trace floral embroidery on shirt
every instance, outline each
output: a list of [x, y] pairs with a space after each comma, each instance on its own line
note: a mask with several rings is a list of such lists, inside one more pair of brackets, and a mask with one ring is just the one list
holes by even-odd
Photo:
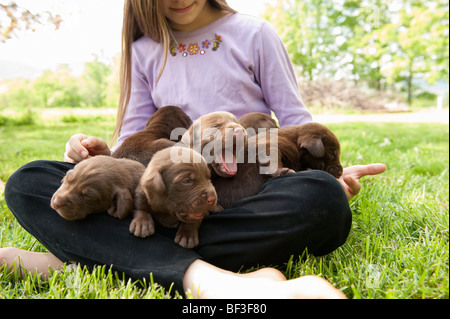
[[211, 43], [209, 40], [204, 40], [206, 41], [202, 42], [202, 48], [204, 48], [208, 49]]
[[198, 44], [194, 43], [196, 44], [190, 44], [189, 47], [189, 54], [192, 55], [196, 55], [198, 53], [199, 49], [199, 48]]
[[179, 47], [177, 48], [180, 53], [184, 52], [186, 49], [186, 44], [181, 43], [177, 46]]
[[215, 34], [215, 38], [211, 40], [207, 39], [203, 41], [199, 44], [200, 43], [192, 43], [188, 45], [184, 43], [176, 43], [175, 41], [171, 41], [169, 50], [170, 54], [175, 57], [177, 55], [177, 51], [184, 57], [196, 55], [200, 54], [201, 55], [205, 55], [212, 45], [211, 51], [217, 51], [222, 43], [222, 36]]

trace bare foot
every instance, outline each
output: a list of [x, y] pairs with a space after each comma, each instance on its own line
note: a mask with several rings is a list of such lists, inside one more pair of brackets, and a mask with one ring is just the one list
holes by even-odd
[[186, 292], [191, 294], [194, 298], [203, 299], [312, 299], [346, 299], [345, 295], [325, 280], [319, 277], [313, 276], [306, 276], [290, 280], [274, 280], [274, 272], [270, 270], [267, 276], [261, 276], [267, 269], [260, 270], [258, 277], [253, 274], [237, 274], [221, 269], [199, 260], [196, 260], [188, 269], [183, 280], [183, 284]]
[[20, 269], [23, 276], [26, 272], [30, 273], [34, 273], [36, 270], [43, 278], [47, 278], [49, 272], [49, 268], [54, 269], [59, 269], [63, 267], [63, 262], [50, 253], [32, 252], [16, 248], [10, 247], [0, 248], [0, 264], [6, 264], [12, 272], [16, 269]]
[[264, 278], [269, 279], [275, 281], [285, 281], [287, 280], [283, 273], [280, 271], [274, 268], [263, 268], [249, 273], [241, 274], [237, 274], [240, 276], [244, 278]]

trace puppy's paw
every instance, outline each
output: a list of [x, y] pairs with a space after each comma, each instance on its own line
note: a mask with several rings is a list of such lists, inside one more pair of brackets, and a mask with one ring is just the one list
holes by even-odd
[[150, 215], [151, 214], [145, 214], [147, 215], [143, 215], [136, 217], [134, 217], [130, 225], [129, 229], [131, 233], [138, 237], [144, 238], [153, 235], [155, 232], [155, 228], [153, 220]]
[[196, 231], [183, 231], [181, 228], [177, 233], [174, 241], [182, 247], [185, 248], [190, 249], [196, 247], [199, 243], [198, 232]]
[[120, 190], [116, 190], [116, 193], [113, 200], [113, 204], [111, 208], [108, 210], [108, 214], [121, 220], [125, 219], [133, 209], [133, 198], [131, 194], [128, 190], [118, 189]]
[[289, 168], [285, 167], [281, 168], [279, 168], [276, 172], [272, 174], [272, 177], [276, 177], [289, 174], [293, 174], [297, 173], [293, 170]]
[[116, 206], [114, 203], [107, 211], [108, 214], [113, 217], [118, 218], [117, 213], [116, 214], [117, 210]]
[[289, 168], [284, 167], [280, 169], [280, 171], [279, 175], [282, 176], [280, 175], [294, 174], [296, 173], [295, 170], [293, 170]]
[[216, 205], [211, 211], [210, 209], [210, 213], [214, 214], [217, 213], [218, 213], [224, 210], [224, 208], [220, 205]]

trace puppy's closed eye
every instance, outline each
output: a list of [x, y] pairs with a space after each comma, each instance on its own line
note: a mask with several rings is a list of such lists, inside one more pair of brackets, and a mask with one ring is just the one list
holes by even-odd
[[333, 158], [337, 156], [336, 151], [332, 150], [327, 150], [327, 152], [326, 152], [328, 157]]
[[93, 201], [97, 200], [100, 196], [99, 192], [95, 189], [91, 187], [86, 187], [81, 191], [82, 197], [83, 195], [84, 200], [89, 201]]
[[66, 173], [65, 177], [61, 180], [61, 183], [68, 182], [70, 183], [71, 182], [75, 179], [74, 178], [75, 173], [73, 169], [71, 170], [70, 170]]

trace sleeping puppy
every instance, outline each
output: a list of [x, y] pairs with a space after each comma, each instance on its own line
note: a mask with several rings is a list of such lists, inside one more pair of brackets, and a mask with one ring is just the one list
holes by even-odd
[[51, 201], [51, 206], [59, 215], [68, 220], [78, 220], [83, 219], [91, 214], [106, 212], [112, 216], [123, 219], [133, 210], [133, 197], [140, 178], [145, 170], [145, 166], [135, 161], [124, 159], [115, 159], [108, 156], [100, 156], [100, 155], [82, 161], [66, 174], [59, 189], [53, 195]]
[[198, 230], [204, 217], [208, 216], [210, 211], [217, 212], [221, 210], [217, 205], [217, 194], [210, 180], [210, 172], [204, 158], [197, 152], [188, 148], [176, 146], [160, 151], [154, 155], [140, 181], [136, 191], [133, 215], [133, 219], [130, 225], [130, 232], [139, 237], [151, 236], [155, 231], [154, 218], [162, 225], [166, 227], [174, 227], [179, 226], [175, 239], [176, 243], [185, 248], [192, 248], [198, 245]]
[[279, 129], [278, 144], [282, 165], [297, 171], [312, 169], [323, 170], [338, 178], [343, 174], [343, 168], [340, 162], [340, 143], [334, 133], [325, 126], [318, 123], [307, 123], [307, 124], [295, 126], [290, 126]]
[[238, 122], [235, 116], [228, 112], [214, 112], [209, 114], [199, 117], [182, 137], [181, 142], [185, 145], [192, 148], [204, 156], [215, 174], [224, 177], [230, 177], [236, 175], [238, 167], [237, 164], [236, 152], [238, 148], [242, 146], [247, 136], [245, 130]]
[[187, 129], [191, 126], [192, 122], [188, 115], [180, 108], [175, 106], [166, 106], [157, 110], [148, 120], [144, 129], [141, 131], [127, 138], [118, 149], [113, 152], [112, 157], [117, 158], [127, 158], [135, 160], [145, 165], [147, 165], [154, 154], [158, 151], [174, 145], [176, 141], [170, 141], [172, 131], [177, 128], [182, 128]]
[[251, 112], [253, 113], [248, 113], [240, 117], [239, 122], [242, 126], [246, 129], [248, 136], [252, 136], [258, 133], [258, 129], [264, 129], [268, 130], [272, 128], [278, 128], [276, 121], [272, 117], [267, 114], [258, 112]]

